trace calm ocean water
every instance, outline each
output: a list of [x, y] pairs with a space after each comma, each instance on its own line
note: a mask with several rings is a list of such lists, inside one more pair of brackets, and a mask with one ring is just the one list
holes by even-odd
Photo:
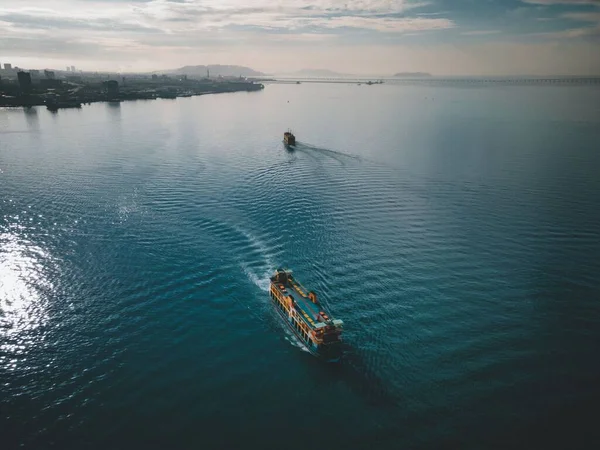
[[[599, 443], [600, 357], [600, 89], [587, 87], [449, 87], [325, 85], [268, 85], [263, 92], [89, 106], [52, 113], [43, 108], [0, 110], [0, 448], [226, 448], [289, 449], [312, 448], [593, 448]], [[346, 355], [341, 365], [324, 365], [305, 352], [278, 322], [267, 292], [269, 274], [278, 266], [290, 267], [302, 283], [314, 289], [346, 325]], [[280, 138], [290, 126], [300, 142], [296, 151], [285, 150]]]

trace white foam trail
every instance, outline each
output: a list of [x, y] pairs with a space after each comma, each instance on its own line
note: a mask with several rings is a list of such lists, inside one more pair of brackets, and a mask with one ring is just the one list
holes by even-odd
[[[264, 257], [264, 266], [266, 269], [261, 276], [260, 276], [244, 262], [240, 262], [240, 266], [250, 281], [263, 291], [268, 293], [270, 286], [270, 277], [275, 269], [266, 247], [263, 242], [250, 233], [234, 225], [235, 229], [246, 237], [253, 247], [259, 250], [260, 254]], [[286, 335], [285, 339], [295, 347], [305, 352], [310, 353], [309, 349], [289, 330], [282, 323], [282, 327]], [[264, 296], [265, 300], [268, 301], [268, 297]]]
[[268, 250], [262, 241], [252, 234], [241, 228], [237, 226], [233, 226], [239, 233], [243, 234], [253, 247], [257, 248], [264, 257], [265, 259], [265, 263], [269, 268], [273, 267], [272, 261], [269, 255], [269, 251]]
[[264, 263], [260, 265], [266, 268], [262, 274], [263, 275], [259, 275], [244, 262], [240, 263], [242, 269], [250, 281], [265, 292], [269, 292], [270, 282], [270, 277], [274, 270], [274, 266], [268, 250], [264, 243], [254, 235], [243, 229], [238, 226], [233, 226], [239, 233], [246, 237], [252, 247], [256, 248], [264, 259]]
[[264, 273], [262, 277], [260, 277], [244, 263], [240, 264], [242, 269], [250, 281], [262, 290], [262, 291], [267, 292], [269, 291], [270, 283], [270, 277], [271, 271], [269, 270]]
[[271, 272], [273, 271], [268, 271], [264, 273], [263, 277], [257, 280], [255, 284], [262, 290], [266, 292], [268, 292], [270, 287], [270, 280]]
[[291, 344], [295, 347], [301, 349], [302, 351], [309, 352], [308, 348], [302, 343], [292, 334], [290, 334], [286, 329], [286, 333], [288, 334], [285, 339]]

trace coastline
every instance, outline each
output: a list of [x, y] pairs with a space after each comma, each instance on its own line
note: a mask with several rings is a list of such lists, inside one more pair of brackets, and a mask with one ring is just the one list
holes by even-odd
[[251, 92], [263, 90], [264, 84], [247, 81], [231, 82], [203, 83], [196, 83], [183, 86], [149, 86], [145, 84], [136, 84], [120, 91], [109, 91], [104, 84], [72, 86], [64, 86], [62, 90], [50, 89], [33, 89], [26, 93], [13, 89], [2, 89], [10, 86], [0, 84], [0, 107], [21, 107], [46, 106], [50, 109], [77, 108], [85, 104], [101, 102], [114, 103], [128, 101], [166, 99], [175, 99], [179, 97], [189, 97], [203, 95], [237, 92]]

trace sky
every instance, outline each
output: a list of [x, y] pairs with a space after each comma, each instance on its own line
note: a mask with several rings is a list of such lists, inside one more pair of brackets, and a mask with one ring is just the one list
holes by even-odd
[[391, 75], [397, 72], [429, 72], [435, 75], [600, 75], [600, 0], [236, 0], [0, 0], [0, 63], [8, 62], [26, 68], [62, 68], [71, 64], [82, 70], [143, 71], [172, 69], [186, 65], [207, 64], [243, 65], [267, 73], [283, 73], [303, 69], [328, 69], [343, 73]]

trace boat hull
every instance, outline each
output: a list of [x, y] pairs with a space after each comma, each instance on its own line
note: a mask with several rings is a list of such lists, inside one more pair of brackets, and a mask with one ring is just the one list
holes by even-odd
[[284, 144], [288, 146], [295, 146], [296, 142], [295, 140], [295, 136], [290, 132], [286, 132], [285, 134], [284, 132]]

